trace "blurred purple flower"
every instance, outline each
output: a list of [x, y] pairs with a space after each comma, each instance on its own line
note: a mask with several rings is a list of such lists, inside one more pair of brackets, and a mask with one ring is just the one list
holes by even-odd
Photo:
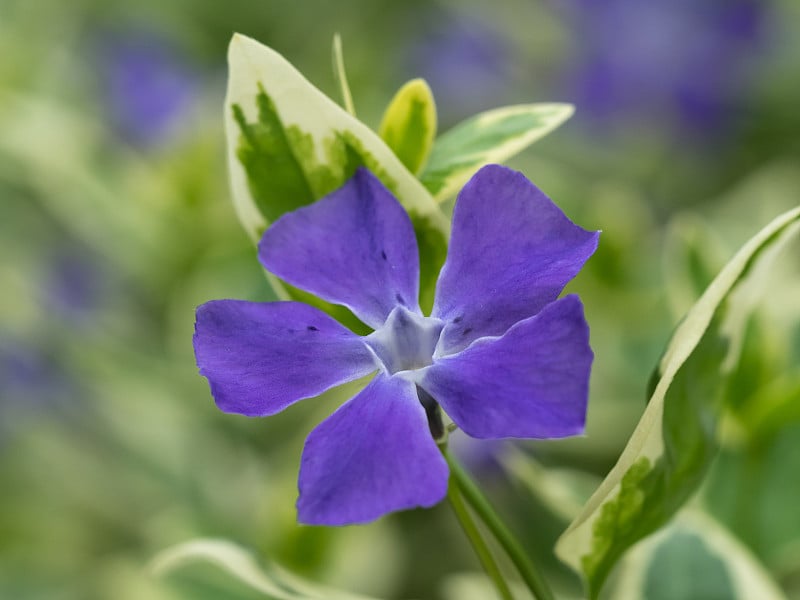
[[411, 219], [390, 192], [364, 168], [341, 188], [314, 204], [281, 216], [263, 235], [258, 256], [267, 269], [290, 284], [349, 309], [375, 332], [360, 338], [316, 308], [296, 302], [256, 303], [232, 300], [213, 301], [198, 307], [194, 347], [201, 374], [208, 378], [215, 401], [221, 410], [251, 416], [273, 415], [293, 403], [377, 371], [370, 384], [311, 432], [304, 448], [299, 477], [298, 519], [309, 524], [339, 525], [371, 521], [390, 511], [436, 504], [447, 494], [448, 469], [434, 439], [441, 433], [440, 406], [466, 434], [478, 438], [553, 438], [579, 434], [584, 426], [592, 354], [581, 302], [575, 295], [556, 298], [596, 249], [599, 234], [576, 226], [522, 174], [499, 166], [486, 166], [460, 192], [454, 211], [452, 237], [447, 258], [439, 278], [431, 317], [423, 316], [418, 303], [419, 257]]
[[0, 343], [0, 381], [2, 381], [2, 397], [6, 399], [14, 397], [19, 398], [24, 394], [33, 404], [40, 404], [43, 398], [49, 395], [63, 383], [62, 374], [53, 360], [29, 344], [21, 340], [4, 335]]
[[134, 144], [147, 146], [158, 143], [170, 137], [186, 119], [199, 89], [198, 77], [174, 48], [165, 40], [150, 32], [127, 32], [119, 36], [106, 36], [100, 45], [102, 74], [108, 107], [114, 125], [125, 139]]
[[446, 27], [426, 32], [409, 47], [408, 59], [410, 72], [427, 80], [432, 88], [444, 120], [456, 120], [486, 108], [490, 101], [496, 103], [499, 95], [510, 86], [512, 77], [508, 67], [512, 53], [508, 42], [501, 34], [479, 21], [461, 17], [446, 19]]
[[448, 449], [466, 469], [480, 477], [490, 478], [501, 473], [502, 464], [500, 459], [512, 441], [505, 439], [477, 440], [464, 434], [459, 429], [448, 437]]
[[29, 340], [22, 339], [7, 332], [0, 332], [0, 437], [5, 437], [11, 429], [19, 424], [21, 416], [30, 415], [41, 410], [61, 406], [77, 397], [77, 388], [74, 382], [54, 358]]
[[638, 116], [672, 119], [687, 129], [709, 131], [718, 128], [730, 115], [747, 83], [748, 65], [761, 39], [766, 10], [760, 0], [681, 0], [659, 1], [624, 0], [561, 0], [570, 10], [568, 17], [578, 49], [568, 85], [573, 91], [570, 99], [599, 123], [609, 123], [618, 118], [628, 119]]
[[56, 314], [58, 318], [72, 325], [94, 325], [97, 321], [96, 316], [98, 312], [108, 305], [112, 290], [118, 283], [100, 257], [70, 243], [57, 244], [43, 287], [44, 303], [48, 310]]

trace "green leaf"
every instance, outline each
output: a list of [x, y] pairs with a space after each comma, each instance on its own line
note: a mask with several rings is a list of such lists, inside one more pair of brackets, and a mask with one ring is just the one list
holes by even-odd
[[[316, 198], [309, 177], [300, 161], [300, 156], [307, 162], [309, 171], [314, 172], [313, 155], [299, 150], [295, 155], [295, 147], [301, 148], [305, 147], [301, 132], [296, 129], [285, 129], [272, 100], [261, 87], [255, 101], [258, 108], [258, 119], [250, 124], [239, 104], [232, 105], [233, 114], [242, 136], [235, 155], [246, 170], [251, 194], [260, 214], [269, 221], [274, 221], [283, 214], [299, 206], [312, 203]], [[335, 181], [335, 176], [326, 171], [321, 175]], [[326, 182], [320, 181], [318, 174], [315, 187], [324, 186]]]
[[515, 446], [505, 449], [499, 458], [502, 465], [536, 498], [557, 517], [566, 522], [576, 517], [600, 481], [596, 476], [579, 470], [566, 468], [547, 468], [528, 453]]
[[[424, 307], [431, 305], [436, 277], [445, 257], [450, 225], [427, 190], [403, 165], [388, 146], [373, 132], [312, 85], [278, 53], [251, 39], [236, 33], [231, 42], [228, 55], [230, 74], [225, 109], [225, 118], [229, 169], [234, 202], [239, 218], [254, 241], [258, 240], [269, 223], [284, 213], [310, 203], [343, 185], [360, 165], [366, 166], [392, 191], [410, 215], [417, 233], [421, 259], [421, 301]], [[288, 293], [272, 279], [282, 297], [289, 297]]]
[[485, 112], [470, 118], [454, 127], [436, 140], [427, 165], [421, 177], [422, 182], [438, 201], [443, 201], [456, 194], [479, 168], [490, 163], [500, 163], [515, 155], [557, 127], [572, 115], [574, 108], [567, 104], [548, 103], [510, 106]]
[[[445, 600], [484, 600], [497, 598], [497, 591], [489, 578], [482, 573], [460, 573], [447, 576], [441, 583], [441, 597]], [[531, 592], [521, 583], [510, 581], [509, 586], [516, 600], [535, 600]]]
[[395, 153], [404, 165], [414, 174], [418, 174], [425, 164], [431, 151], [436, 133], [437, 123], [436, 108], [431, 90], [423, 79], [414, 79], [405, 84], [396, 94], [385, 111], [379, 130], [380, 136]]
[[176, 570], [195, 563], [210, 563], [225, 571], [237, 580], [254, 590], [262, 593], [267, 597], [279, 600], [375, 600], [368, 597], [324, 587], [308, 581], [286, 571], [275, 565], [261, 566], [250, 552], [229, 541], [216, 539], [196, 539], [167, 549], [161, 552], [151, 561], [150, 568], [155, 576], [165, 576]]
[[710, 223], [693, 212], [676, 215], [669, 223], [665, 235], [662, 265], [665, 293], [671, 314], [678, 318], [687, 312], [712, 280], [714, 275], [725, 262], [725, 254], [722, 248], [722, 242], [716, 239], [715, 232]]
[[[785, 580], [800, 572], [800, 554], [798, 544], [800, 537], [800, 513], [797, 509], [797, 500], [800, 495], [800, 479], [795, 476], [800, 470], [800, 423], [796, 418], [773, 434], [771, 438], [759, 440], [757, 444], [733, 448], [724, 448], [715, 461], [707, 482], [703, 486], [703, 505], [751, 548], [771, 569]], [[800, 395], [795, 395], [793, 400], [797, 403]]]
[[646, 598], [650, 600], [671, 600], [724, 598], [728, 600], [785, 600], [784, 595], [763, 567], [744, 545], [722, 526], [704, 513], [695, 510], [681, 512], [674, 523], [640, 545], [622, 562], [612, 596], [616, 598]]
[[743, 307], [752, 307], [752, 290], [758, 287], [760, 272], [786, 243], [800, 231], [800, 207], [778, 217], [747, 242], [726, 265], [687, 314], [673, 335], [653, 379], [654, 387], [648, 406], [616, 465], [557, 543], [556, 552], [561, 559], [583, 575], [591, 598], [596, 598], [607, 576], [618, 560], [630, 546], [663, 525], [696, 490], [717, 450], [717, 428], [723, 407], [724, 377], [735, 366], [743, 332]]
[[765, 381], [748, 399], [746, 404], [739, 410], [729, 416], [739, 435], [743, 434], [749, 443], [756, 446], [760, 443], [767, 444], [773, 441], [780, 431], [787, 426], [800, 421], [800, 369], [795, 369], [780, 373], [769, 373], [764, 376], [772, 376], [769, 381]]

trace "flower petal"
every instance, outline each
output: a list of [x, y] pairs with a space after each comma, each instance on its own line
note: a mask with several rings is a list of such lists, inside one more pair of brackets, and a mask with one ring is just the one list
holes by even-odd
[[341, 407], [311, 433], [306, 442], [302, 458], [299, 479], [298, 520], [306, 524], [339, 525], [369, 522], [389, 512], [421, 506], [428, 507], [437, 503], [447, 494], [448, 468], [430, 433], [425, 412], [417, 397], [415, 384], [403, 379], [379, 374], [364, 390]]
[[547, 305], [538, 315], [522, 321], [511, 328], [502, 337], [479, 340], [461, 352], [438, 360], [426, 369], [420, 380], [420, 385], [435, 398], [457, 425], [473, 438], [556, 438], [579, 434], [583, 431], [588, 397], [588, 385], [593, 354], [588, 342], [589, 331], [583, 315], [583, 307], [577, 296], [571, 295]]
[[410, 218], [398, 202], [376, 177], [365, 169], [359, 168], [351, 179], [341, 188], [313, 204], [284, 215], [266, 231], [259, 246], [259, 259], [268, 270], [291, 284], [329, 301], [346, 306], [364, 322], [377, 329], [395, 306], [402, 305], [418, 313], [419, 261], [416, 240]]
[[193, 344], [200, 373], [208, 379], [217, 405], [223, 411], [252, 416], [267, 416], [277, 413], [298, 400], [315, 396], [333, 387], [369, 374], [377, 368], [371, 353], [362, 339], [319, 310], [297, 302], [258, 303], [233, 300], [218, 300], [198, 306]]
[[439, 354], [450, 354], [464, 348], [478, 337], [502, 335], [512, 324], [534, 315], [546, 305], [556, 299], [568, 281], [573, 278], [596, 249], [599, 232], [589, 232], [573, 224], [555, 204], [520, 173], [497, 165], [490, 165], [481, 169], [462, 190], [458, 197], [454, 212], [452, 236], [447, 258], [438, 281], [433, 316], [449, 322], [442, 334]]

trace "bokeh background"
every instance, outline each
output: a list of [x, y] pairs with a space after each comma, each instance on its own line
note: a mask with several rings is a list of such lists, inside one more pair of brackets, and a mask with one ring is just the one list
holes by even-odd
[[[578, 107], [573, 119], [510, 163], [539, 185], [580, 225], [603, 230], [602, 246], [571, 288], [584, 297], [596, 355], [588, 433], [580, 439], [514, 446], [587, 493], [612, 466], [644, 409], [647, 380], [675, 323], [733, 251], [772, 217], [798, 203], [800, 193], [800, 5], [794, 0], [629, 0], [389, 1], [145, 0], [0, 0], [0, 599], [257, 599], [256, 593], [211, 568], [190, 568], [159, 580], [146, 567], [158, 550], [197, 537], [226, 537], [312, 580], [385, 598], [459, 598], [457, 574], [479, 569], [447, 506], [389, 516], [368, 526], [332, 530], [295, 524], [296, 476], [304, 435], [338, 403], [336, 397], [302, 404], [274, 418], [251, 420], [218, 412], [194, 363], [191, 344], [195, 306], [215, 298], [272, 299], [254, 250], [235, 217], [227, 187], [222, 122], [226, 44], [236, 30], [277, 49], [324, 91], [337, 98], [329, 53], [334, 32], [342, 34], [347, 69], [359, 117], [374, 128], [395, 90], [411, 77], [426, 77], [436, 97], [441, 131], [478, 111], [520, 102], [570, 101]], [[790, 248], [748, 335], [748, 349], [737, 383], [743, 411], [752, 410], [757, 389], [786, 378], [794, 399], [754, 435], [725, 447], [701, 495], [709, 510], [747, 545], [791, 597], [800, 597], [800, 352], [798, 246]], [[455, 440], [463, 459], [565, 596], [580, 594], [577, 580], [552, 555], [552, 545], [576, 508], [549, 493], [547, 480], [510, 475], [504, 445]]]

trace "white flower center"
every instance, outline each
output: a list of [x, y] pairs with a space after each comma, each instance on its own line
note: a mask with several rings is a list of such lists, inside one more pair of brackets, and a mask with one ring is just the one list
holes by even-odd
[[404, 307], [398, 306], [391, 312], [384, 325], [365, 338], [366, 343], [375, 356], [380, 367], [391, 375], [404, 371], [411, 371], [423, 368], [432, 364], [435, 350], [444, 324], [442, 320], [423, 316], [408, 310]]

